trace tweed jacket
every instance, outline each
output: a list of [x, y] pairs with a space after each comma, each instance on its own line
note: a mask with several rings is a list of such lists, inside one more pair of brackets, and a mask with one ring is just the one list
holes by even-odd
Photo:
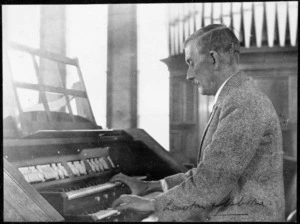
[[221, 91], [203, 136], [201, 144], [197, 167], [190, 170], [186, 173], [175, 174], [164, 179], [168, 186], [168, 190], [154, 198], [155, 213], [160, 221], [284, 221], [284, 206], [283, 167], [282, 135], [279, 120], [272, 104], [268, 98], [254, 86], [250, 79], [243, 72], [239, 72], [228, 80]]

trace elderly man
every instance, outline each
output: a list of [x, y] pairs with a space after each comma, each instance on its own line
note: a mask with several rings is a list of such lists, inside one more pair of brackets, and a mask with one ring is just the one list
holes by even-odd
[[200, 145], [197, 167], [190, 170], [186, 173], [181, 173], [167, 177], [160, 181], [140, 181], [122, 174], [113, 177], [111, 181], [121, 181], [130, 186], [133, 194], [142, 195], [155, 191], [164, 191], [152, 199], [148, 199], [133, 195], [124, 195], [117, 199], [113, 205], [118, 210], [132, 209], [140, 213], [155, 214], [160, 221], [284, 221], [284, 207], [282, 135], [279, 120], [271, 102], [266, 96], [255, 87], [251, 81], [243, 72], [239, 71], [239, 42], [231, 30], [225, 26], [212, 24], [197, 31], [184, 42], [185, 54], [185, 59], [188, 66], [187, 79], [197, 86], [201, 95], [215, 95], [215, 103]]

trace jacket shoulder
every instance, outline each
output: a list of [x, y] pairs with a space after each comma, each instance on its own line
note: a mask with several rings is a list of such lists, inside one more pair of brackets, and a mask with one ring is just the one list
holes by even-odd
[[255, 114], [260, 117], [256, 119], [266, 120], [273, 119], [278, 119], [277, 114], [273, 105], [269, 98], [259, 89], [258, 89], [250, 79], [246, 79], [245, 81], [241, 83], [237, 86], [232, 86], [227, 89], [227, 94], [223, 98], [219, 105], [226, 111], [231, 111], [237, 109], [243, 110], [247, 113]]

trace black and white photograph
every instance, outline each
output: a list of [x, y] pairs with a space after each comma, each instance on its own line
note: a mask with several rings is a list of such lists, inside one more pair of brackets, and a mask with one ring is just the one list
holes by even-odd
[[232, 2], [150, 2], [84, 1], [73, 4], [71, 0], [65, 3], [15, 3], [8, 1], [2, 5], [2, 55], [3, 191], [3, 222], [287, 222], [297, 222], [297, 140], [298, 72], [298, 1]]

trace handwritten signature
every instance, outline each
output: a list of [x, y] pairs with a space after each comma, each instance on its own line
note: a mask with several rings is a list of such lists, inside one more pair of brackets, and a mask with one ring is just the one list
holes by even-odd
[[174, 200], [173, 199], [169, 201], [163, 209], [163, 211], [167, 211], [167, 210], [171, 211], [175, 211], [180, 210], [185, 211], [191, 209], [201, 209], [205, 210], [206, 209], [222, 207], [239, 206], [245, 205], [252, 206], [260, 206], [264, 207], [265, 206], [263, 202], [262, 201], [260, 202], [256, 199], [255, 198], [248, 200], [244, 200], [243, 196], [239, 201], [235, 202], [234, 203], [233, 198], [229, 198], [223, 202], [216, 204], [218, 203], [213, 203], [209, 206], [206, 207], [195, 202], [192, 203], [192, 204], [181, 206], [174, 204]]
[[205, 207], [195, 202], [191, 203], [193, 204], [183, 206], [179, 206], [174, 204], [173, 201], [174, 201], [173, 199], [169, 201], [163, 209], [163, 211], [169, 210], [171, 211], [182, 210], [184, 211], [195, 208], [202, 209], [206, 209]]

